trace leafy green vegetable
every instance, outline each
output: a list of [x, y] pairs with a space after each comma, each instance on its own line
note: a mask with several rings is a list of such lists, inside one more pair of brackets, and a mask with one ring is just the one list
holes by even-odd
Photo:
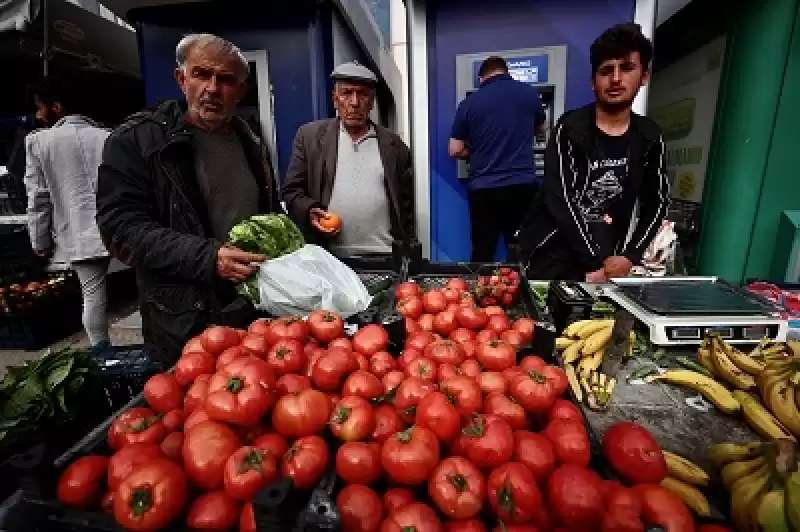
[[0, 444], [21, 435], [33, 432], [42, 427], [56, 425], [73, 419], [80, 411], [82, 407], [90, 407], [102, 392], [99, 369], [89, 349], [65, 349], [57, 352], [48, 352], [38, 360], [26, 362], [23, 366], [9, 366], [0, 386]]
[[[305, 245], [304, 237], [295, 224], [284, 214], [268, 214], [264, 215], [255, 215], [234, 226], [229, 233], [229, 242], [234, 246], [244, 251], [263, 255], [272, 259], [297, 251]], [[261, 300], [256, 276], [237, 286], [238, 293], [256, 303]]]

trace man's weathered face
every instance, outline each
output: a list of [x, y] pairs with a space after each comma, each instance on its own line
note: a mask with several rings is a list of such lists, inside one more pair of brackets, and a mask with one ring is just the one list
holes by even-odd
[[242, 66], [235, 57], [222, 53], [212, 45], [197, 45], [191, 49], [184, 67], [176, 69], [176, 79], [188, 103], [190, 121], [201, 127], [215, 129], [229, 122], [233, 116], [238, 103], [244, 96], [247, 90], [246, 73], [242, 72]]
[[60, 103], [57, 102], [49, 105], [45, 103], [35, 94], [33, 97], [33, 102], [36, 109], [35, 115], [37, 120], [45, 126], [51, 126], [61, 118], [63, 117], [63, 109]]
[[638, 52], [631, 52], [627, 57], [604, 61], [597, 70], [593, 78], [592, 84], [598, 103], [605, 107], [620, 108], [630, 106], [639, 90], [649, 80], [649, 72], [643, 66]]
[[333, 97], [333, 104], [337, 111], [340, 118], [346, 127], [351, 128], [361, 128], [366, 127], [370, 113], [373, 107], [375, 98], [374, 88], [368, 84], [348, 81], [336, 81], [334, 86]]

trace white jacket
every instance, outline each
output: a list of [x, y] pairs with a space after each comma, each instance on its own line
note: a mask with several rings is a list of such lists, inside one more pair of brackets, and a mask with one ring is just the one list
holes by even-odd
[[98, 168], [101, 162], [104, 143], [110, 132], [89, 119], [79, 115], [70, 115], [61, 119], [52, 128], [32, 132], [25, 138], [26, 160], [25, 184], [28, 198], [28, 225], [32, 245], [35, 250], [42, 250], [54, 247], [53, 261], [67, 263], [94, 258], [104, 257], [108, 254], [101, 240], [96, 221], [96, 199]]

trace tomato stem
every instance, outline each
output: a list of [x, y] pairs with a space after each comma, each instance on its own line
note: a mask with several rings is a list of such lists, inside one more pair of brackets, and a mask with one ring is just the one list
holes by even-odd
[[447, 479], [455, 486], [458, 491], [463, 491], [467, 488], [468, 484], [464, 476], [460, 474], [454, 475], [447, 475]]
[[528, 375], [532, 380], [538, 384], [543, 384], [547, 382], [547, 378], [543, 375], [542, 374], [535, 371], [530, 371], [529, 370]]
[[141, 419], [134, 423], [127, 425], [128, 432], [143, 432], [150, 428], [159, 418], [155, 418], [151, 419], [147, 417], [142, 417]]
[[332, 423], [340, 424], [346, 421], [350, 416], [352, 408], [346, 407], [337, 407], [337, 409], [333, 416], [331, 420]]
[[129, 504], [134, 515], [138, 518], [142, 517], [147, 512], [151, 509], [153, 503], [151, 491], [149, 487], [141, 487], [132, 491], [130, 502]]
[[469, 426], [468, 426], [461, 430], [463, 434], [469, 437], [482, 437], [485, 433], [485, 424], [483, 418], [479, 416], [474, 416], [472, 421]]
[[262, 472], [261, 466], [263, 459], [263, 455], [258, 449], [253, 449], [243, 457], [242, 461], [238, 468], [238, 472], [241, 474], [254, 469], [260, 473]]
[[506, 483], [502, 489], [497, 493], [499, 507], [503, 508], [512, 518], [515, 508], [515, 504], [509, 480]]
[[238, 377], [232, 377], [228, 382], [226, 386], [226, 390], [232, 393], [239, 393], [242, 389], [244, 384], [243, 380]]
[[403, 431], [397, 432], [395, 436], [398, 441], [402, 443], [406, 443], [410, 442], [412, 438], [411, 433], [413, 427], [409, 427], [409, 428]]

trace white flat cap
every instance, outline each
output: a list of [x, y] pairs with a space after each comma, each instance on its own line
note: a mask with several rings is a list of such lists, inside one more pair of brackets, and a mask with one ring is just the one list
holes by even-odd
[[375, 74], [370, 70], [356, 61], [350, 61], [342, 64], [336, 67], [331, 74], [331, 78], [334, 80], [342, 80], [359, 81], [371, 84], [377, 84], [378, 80]]

